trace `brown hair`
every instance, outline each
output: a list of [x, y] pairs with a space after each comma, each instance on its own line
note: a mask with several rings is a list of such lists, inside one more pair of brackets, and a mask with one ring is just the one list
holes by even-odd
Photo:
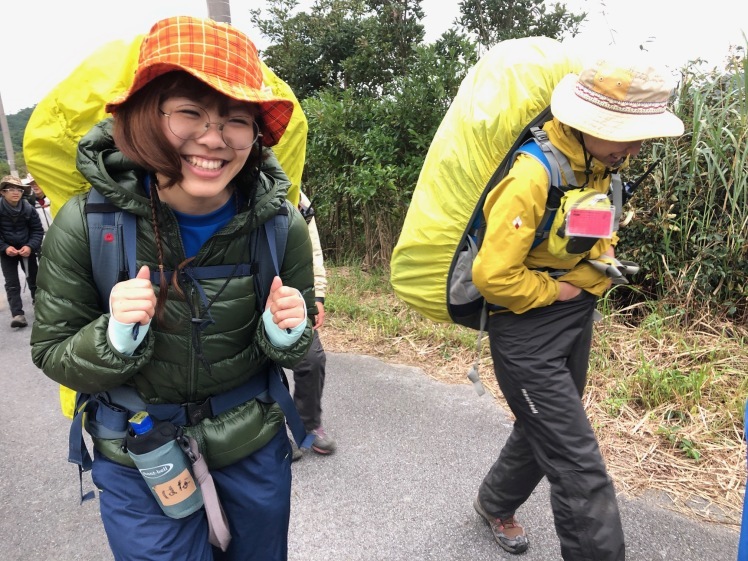
[[[155, 171], [167, 177], [169, 182], [159, 188], [168, 188], [179, 182], [183, 177], [181, 170], [182, 163], [180, 155], [172, 146], [164, 135], [160, 122], [160, 106], [167, 98], [183, 96], [197, 99], [216, 98], [220, 100], [219, 113], [223, 116], [228, 114], [230, 100], [203, 82], [183, 71], [175, 71], [160, 76], [154, 79], [116, 108], [114, 115], [113, 138], [116, 145], [123, 154], [144, 169]], [[259, 150], [253, 149], [244, 167], [235, 179], [248, 179], [246, 172], [251, 172], [258, 166], [260, 158]], [[243, 181], [239, 181], [240, 187], [246, 187]], [[260, 147], [259, 140], [254, 147]]]
[[[155, 319], [163, 325], [164, 321], [164, 309], [170, 284], [164, 273], [163, 250], [159, 224], [159, 203], [158, 190], [172, 187], [183, 179], [181, 156], [164, 135], [160, 120], [160, 106], [167, 98], [183, 96], [201, 100], [210, 97], [220, 99], [219, 112], [222, 116], [228, 114], [230, 101], [203, 82], [182, 71], [174, 71], [157, 77], [132, 95], [115, 109], [112, 133], [115, 144], [122, 154], [147, 171], [156, 171], [167, 178], [167, 184], [159, 185], [154, 176], [151, 184], [150, 195], [152, 216], [151, 220], [156, 246], [160, 277]], [[232, 182], [248, 203], [251, 209], [254, 205], [254, 192], [262, 156], [262, 144], [258, 139], [243, 167]], [[177, 267], [171, 281], [178, 295], [183, 294], [177, 283], [178, 271], [192, 260], [188, 259]]]

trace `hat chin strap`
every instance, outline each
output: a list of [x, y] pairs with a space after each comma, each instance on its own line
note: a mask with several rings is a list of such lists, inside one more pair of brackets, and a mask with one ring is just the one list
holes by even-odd
[[592, 175], [591, 164], [593, 157], [587, 150], [585, 145], [584, 138], [584, 133], [577, 130], [579, 134], [579, 141], [582, 147], [583, 151], [585, 166], [584, 175], [585, 173], [585, 181], [583, 185], [578, 188], [583, 188], [587, 186]]

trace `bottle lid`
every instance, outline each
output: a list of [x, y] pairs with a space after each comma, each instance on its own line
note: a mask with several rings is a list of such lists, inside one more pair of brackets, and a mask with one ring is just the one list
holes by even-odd
[[134, 433], [137, 435], [143, 434], [149, 431], [153, 426], [153, 421], [147, 412], [143, 411], [136, 413], [133, 417], [129, 419], [129, 423]]

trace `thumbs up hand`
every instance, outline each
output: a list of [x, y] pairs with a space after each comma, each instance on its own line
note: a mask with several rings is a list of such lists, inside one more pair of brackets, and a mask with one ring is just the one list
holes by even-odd
[[305, 320], [306, 316], [306, 304], [300, 292], [296, 289], [288, 286], [284, 286], [280, 277], [275, 276], [272, 282], [265, 309], [270, 311], [272, 315], [273, 321], [280, 329], [291, 329], [297, 326]]
[[135, 278], [117, 283], [113, 288], [110, 295], [110, 308], [112, 317], [119, 322], [125, 324], [134, 324], [147, 325], [155, 314], [156, 296], [150, 280], [150, 270], [148, 266], [142, 266], [138, 272]]

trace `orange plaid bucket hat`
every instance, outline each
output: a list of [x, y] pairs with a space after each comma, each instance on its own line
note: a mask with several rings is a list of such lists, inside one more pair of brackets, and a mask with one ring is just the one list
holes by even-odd
[[219, 92], [233, 99], [249, 102], [258, 106], [261, 118], [260, 123], [264, 146], [276, 145], [287, 128], [293, 109], [293, 101], [274, 96], [269, 89], [264, 88], [261, 68], [255, 45], [246, 35], [231, 25], [189, 16], [178, 16], [164, 19], [153, 25], [141, 44], [138, 63], [133, 82], [126, 93], [106, 105], [106, 112], [115, 113], [118, 106], [153, 79], [170, 71], [181, 70], [189, 73]]

